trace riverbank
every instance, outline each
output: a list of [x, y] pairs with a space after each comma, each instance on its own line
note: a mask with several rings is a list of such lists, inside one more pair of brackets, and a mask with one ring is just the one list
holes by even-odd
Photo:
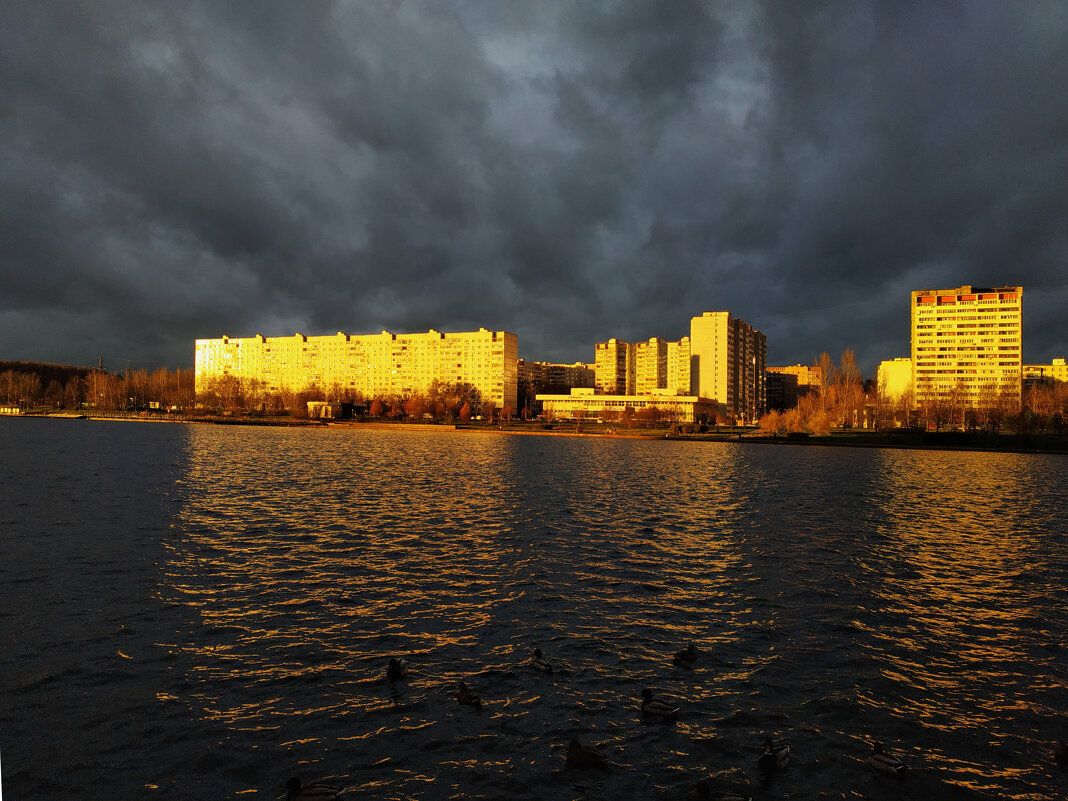
[[1068, 454], [1068, 435], [971, 432], [931, 432], [908, 430], [885, 432], [845, 430], [822, 436], [803, 434], [765, 435], [755, 428], [721, 427], [702, 433], [676, 433], [667, 428], [634, 429], [596, 423], [562, 423], [518, 422], [502, 426], [476, 422], [460, 423], [415, 423], [380, 421], [327, 420], [303, 420], [286, 417], [191, 415], [149, 412], [101, 412], [89, 411], [81, 414], [69, 412], [31, 413], [4, 416], [29, 418], [112, 420], [268, 427], [385, 430], [408, 432], [447, 432], [517, 436], [531, 436], [731, 443], [745, 445], [776, 446], [849, 447], [895, 449]]
[[778, 446], [850, 447], [917, 450], [947, 450], [964, 451], [1068, 454], [1068, 436], [1052, 434], [1035, 434], [1021, 435], [1008, 433], [899, 431], [891, 432], [858, 432], [841, 431], [822, 436], [768, 436], [757, 433], [751, 433], [730, 440], [751, 445]]

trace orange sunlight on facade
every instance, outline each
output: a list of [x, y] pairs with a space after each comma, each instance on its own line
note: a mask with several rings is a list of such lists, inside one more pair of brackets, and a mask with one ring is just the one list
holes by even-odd
[[1021, 337], [1022, 333], [1022, 286], [982, 288], [963, 286], [958, 288], [916, 291], [911, 293], [912, 386], [918, 403], [957, 396], [965, 405], [974, 407], [999, 396], [1008, 396], [1019, 402], [1022, 383]]
[[482, 329], [476, 332], [445, 333], [434, 330], [419, 334], [395, 334], [385, 331], [377, 335], [306, 336], [299, 333], [289, 337], [268, 337], [199, 339], [195, 343], [195, 378], [199, 393], [210, 379], [228, 376], [261, 381], [269, 392], [299, 391], [314, 385], [324, 389], [336, 385], [370, 397], [406, 396], [426, 390], [434, 381], [472, 384], [484, 399], [502, 406], [516, 407], [518, 342], [515, 333]]

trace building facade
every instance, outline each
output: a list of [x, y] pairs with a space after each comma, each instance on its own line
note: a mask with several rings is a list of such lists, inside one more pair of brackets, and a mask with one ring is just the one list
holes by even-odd
[[807, 366], [800, 364], [781, 367], [776, 366], [768, 367], [766, 372], [792, 375], [796, 377], [797, 397], [802, 397], [811, 393], [820, 393], [823, 383], [822, 368], [818, 365]]
[[918, 404], [939, 400], [954, 400], [965, 406], [976, 407], [1004, 395], [1020, 400], [1022, 384], [1022, 286], [984, 287], [963, 286], [959, 288], [915, 291], [911, 293], [912, 387]]
[[408, 396], [427, 390], [434, 381], [472, 384], [483, 399], [516, 409], [518, 336], [510, 332], [481, 329], [477, 332], [445, 333], [431, 329], [428, 333], [360, 335], [308, 336], [298, 333], [289, 337], [269, 337], [198, 339], [195, 344], [195, 379], [198, 393], [214, 378], [229, 376], [259, 381], [267, 392], [300, 391], [315, 386], [325, 390], [335, 386], [368, 397]]
[[715, 400], [722, 416], [753, 422], [762, 415], [766, 407], [766, 338], [763, 333], [725, 311], [714, 311], [692, 318], [690, 332], [691, 370], [691, 395]]
[[634, 394], [645, 395], [659, 392], [667, 387], [667, 342], [659, 337], [654, 337], [646, 341], [635, 343], [635, 369]]
[[1045, 384], [1068, 383], [1068, 364], [1064, 358], [1055, 358], [1050, 365], [1041, 364], [1022, 365], [1024, 380], [1037, 384]]
[[537, 409], [534, 402], [538, 393], [556, 393], [567, 392], [574, 388], [593, 388], [595, 384], [595, 365], [578, 361], [570, 364], [534, 361], [519, 359], [517, 365], [518, 384], [517, 397], [517, 408], [530, 414], [536, 413]]
[[636, 347], [632, 344], [613, 338], [595, 345], [595, 388], [599, 394], [634, 394], [635, 386]]
[[655, 409], [661, 422], [678, 422], [689, 423], [714, 421], [716, 412], [715, 404], [703, 398], [670, 394], [622, 395], [598, 394], [589, 389], [573, 389], [569, 395], [538, 395], [537, 400], [541, 403], [544, 415], [550, 419], [580, 419], [617, 422], [628, 408], [636, 412], [643, 412]]
[[782, 372], [775, 372], [770, 367], [766, 371], [766, 411], [777, 411], [782, 412], [797, 406], [798, 398], [798, 380], [796, 375]]
[[879, 395], [887, 401], [898, 402], [912, 388], [912, 359], [905, 357], [900, 357], [890, 360], [885, 360], [880, 363], [877, 370], [877, 384]]
[[518, 378], [521, 384], [526, 383], [536, 391], [541, 392], [549, 388], [565, 389], [578, 388], [593, 388], [595, 379], [595, 366], [588, 363], [578, 362], [569, 364], [534, 361], [519, 359], [517, 366]]
[[689, 395], [691, 386], [691, 350], [689, 337], [683, 337], [679, 341], [667, 343], [667, 376], [666, 389], [668, 394]]
[[678, 341], [666, 341], [659, 337], [654, 337], [646, 341], [635, 343], [628, 343], [614, 338], [596, 345], [595, 372], [596, 376], [594, 385], [598, 393], [623, 395], [666, 394], [689, 395], [691, 388], [690, 371], [691, 355], [689, 337], [684, 337]]

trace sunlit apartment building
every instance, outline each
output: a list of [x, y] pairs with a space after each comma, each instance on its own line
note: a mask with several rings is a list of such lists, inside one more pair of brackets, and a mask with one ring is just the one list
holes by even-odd
[[646, 341], [635, 343], [629, 343], [614, 338], [595, 345], [595, 386], [599, 394], [633, 395], [658, 394], [689, 395], [691, 387], [690, 372], [691, 354], [689, 336], [677, 341], [666, 341], [659, 337], [654, 337]]
[[763, 333], [725, 311], [714, 311], [692, 318], [690, 332], [691, 372], [691, 394], [716, 401], [722, 415], [755, 422], [764, 412], [766, 403], [766, 338]]
[[1068, 364], [1064, 358], [1054, 358], [1051, 364], [1027, 364], [1023, 365], [1023, 373], [1025, 381], [1036, 383], [1054, 384], [1059, 383], [1068, 383]]
[[659, 337], [653, 337], [646, 341], [635, 343], [635, 394], [645, 394], [656, 393], [667, 387], [667, 342]]
[[799, 363], [785, 367], [771, 366], [766, 368], [768, 373], [777, 373], [796, 376], [797, 397], [802, 397], [810, 393], [819, 393], [823, 383], [822, 368], [818, 365], [803, 365]]
[[564, 363], [554, 363], [519, 359], [517, 365], [519, 381], [528, 385], [536, 391], [541, 391], [550, 387], [561, 389], [580, 388], [594, 388], [595, 370], [593, 365], [584, 362]]
[[918, 404], [933, 399], [958, 398], [963, 405], [977, 406], [1005, 393], [1019, 400], [1022, 380], [1022, 286], [984, 287], [963, 286], [959, 288], [915, 291], [911, 293], [912, 385]]
[[765, 375], [766, 337], [743, 320], [732, 317], [727, 311], [705, 313], [691, 320], [690, 335], [673, 342], [654, 337], [644, 342], [630, 343], [615, 339], [596, 344], [596, 394], [626, 396], [677, 395], [711, 400], [719, 417], [755, 421], [765, 410], [766, 379]]
[[910, 389], [912, 385], [912, 360], [907, 357], [898, 357], [891, 360], [885, 360], [880, 363], [877, 369], [877, 385], [879, 394], [886, 400], [899, 401]]
[[682, 337], [679, 341], [668, 341], [667, 346], [667, 380], [665, 388], [669, 394], [684, 395], [689, 395], [691, 391], [691, 358], [690, 337]]
[[516, 408], [518, 336], [510, 332], [481, 329], [477, 332], [445, 333], [434, 330], [416, 334], [394, 334], [387, 331], [374, 335], [351, 335], [339, 332], [333, 336], [306, 336], [300, 333], [287, 337], [268, 337], [200, 339], [195, 342], [195, 379], [198, 393], [211, 378], [228, 375], [261, 381], [268, 392], [299, 391], [314, 385], [324, 389], [336, 386], [370, 397], [406, 396], [427, 390], [433, 381], [471, 383], [484, 399]]
[[595, 388], [599, 394], [634, 395], [636, 383], [636, 348], [634, 344], [613, 338], [595, 345]]

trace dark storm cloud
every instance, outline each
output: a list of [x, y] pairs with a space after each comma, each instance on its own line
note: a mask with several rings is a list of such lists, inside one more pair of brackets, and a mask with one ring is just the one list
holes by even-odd
[[190, 364], [193, 338], [233, 335], [505, 328], [519, 333], [521, 356], [591, 360], [594, 341], [682, 336], [693, 314], [726, 308], [768, 333], [770, 363], [809, 362], [821, 351], [855, 347], [867, 371], [880, 359], [908, 353], [908, 291], [921, 288], [1006, 282], [1025, 285], [1025, 361], [1068, 355], [1064, 324], [1068, 145], [1068, 12], [1062, 4], [923, 3], [276, 3], [95, 3], [5, 4], [0, 11], [0, 357], [81, 362], [130, 359], [145, 366]]

